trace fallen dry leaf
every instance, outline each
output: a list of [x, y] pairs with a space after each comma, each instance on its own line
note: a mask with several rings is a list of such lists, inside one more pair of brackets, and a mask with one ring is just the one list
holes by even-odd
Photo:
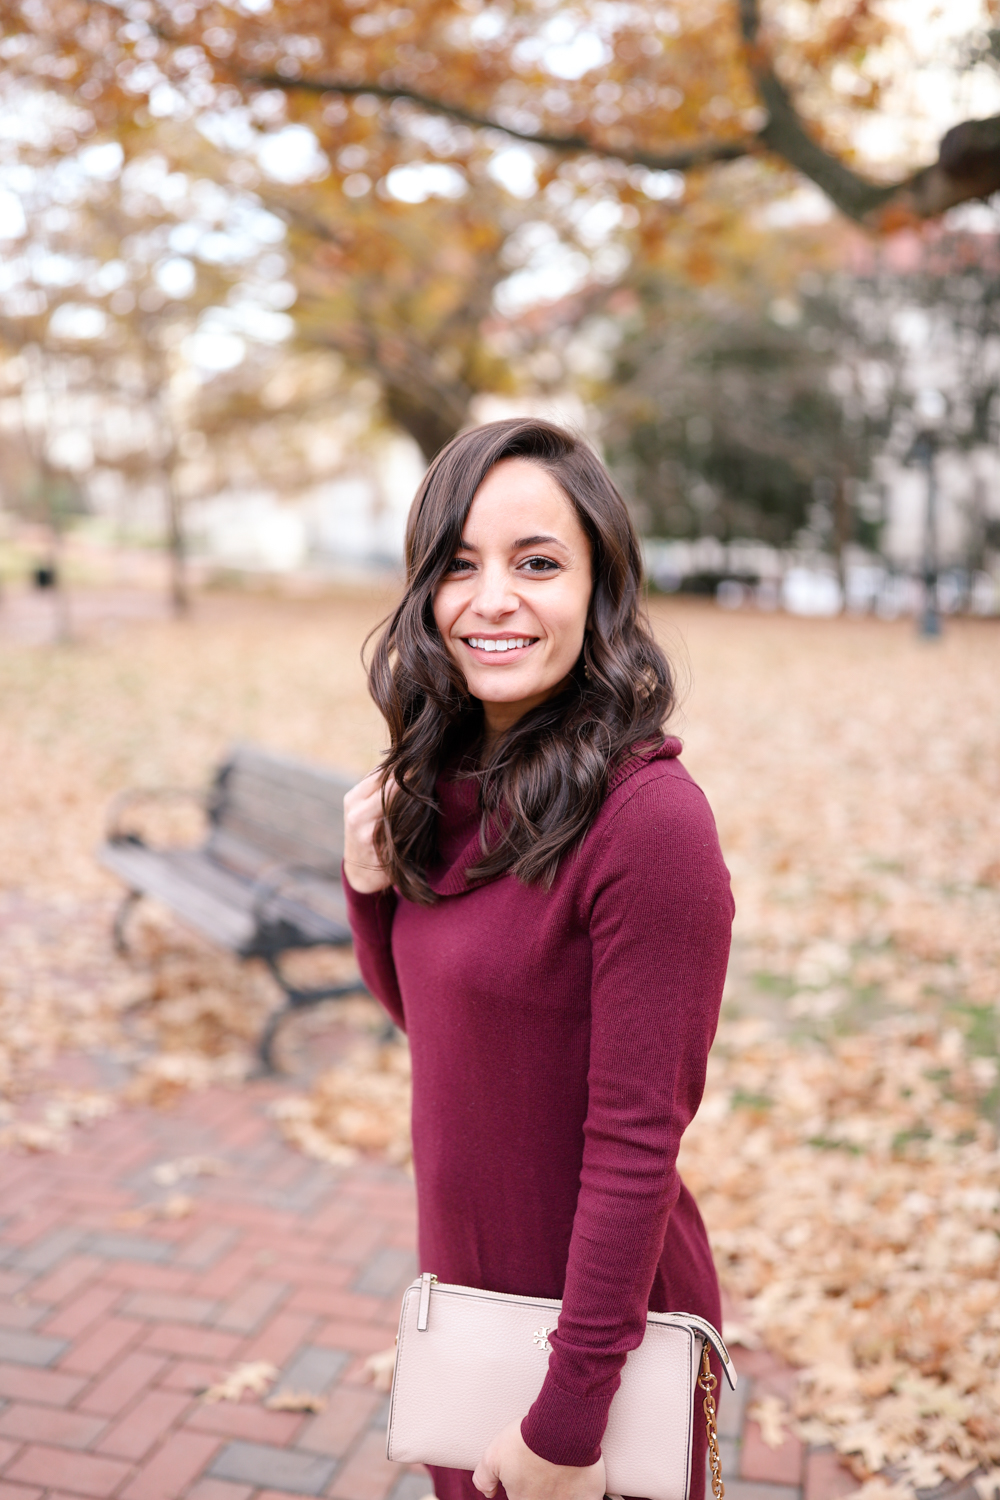
[[48, 1151], [65, 1152], [69, 1150], [71, 1129], [75, 1126], [86, 1126], [115, 1112], [119, 1102], [109, 1094], [93, 1091], [60, 1090], [45, 1100], [40, 1119], [12, 1118], [13, 1112], [9, 1107], [6, 1112], [9, 1123], [0, 1127], [0, 1145], [30, 1151]]
[[760, 1349], [762, 1342], [761, 1337], [742, 1321], [727, 1319], [722, 1330], [724, 1343], [729, 1347], [741, 1347], [751, 1350]]
[[190, 1156], [158, 1164], [152, 1171], [153, 1180], [160, 1186], [170, 1186], [188, 1177], [227, 1175], [231, 1169], [227, 1162], [219, 1158], [204, 1156]]
[[405, 1165], [410, 1161], [410, 1067], [408, 1047], [401, 1041], [385, 1045], [370, 1043], [357, 1047], [342, 1063], [321, 1075], [308, 1095], [294, 1095], [275, 1101], [269, 1108], [284, 1136], [307, 1154], [335, 1165], [347, 1165], [357, 1159], [358, 1151], [379, 1151], [396, 1164]]
[[123, 1211], [115, 1216], [114, 1222], [117, 1227], [126, 1228], [138, 1228], [158, 1219], [171, 1221], [190, 1216], [195, 1210], [195, 1200], [183, 1194], [173, 1194], [164, 1201], [145, 1205], [135, 1209]]
[[997, 1467], [977, 1476], [972, 1481], [977, 1492], [978, 1500], [997, 1500], [1000, 1495], [1000, 1467]]
[[363, 1367], [363, 1378], [373, 1384], [376, 1390], [382, 1393], [387, 1393], [391, 1390], [396, 1358], [396, 1345], [367, 1357]]
[[748, 1417], [757, 1423], [763, 1443], [771, 1449], [781, 1448], [789, 1436], [787, 1425], [790, 1416], [786, 1403], [780, 1398], [774, 1395], [767, 1395], [751, 1405], [747, 1413]]
[[323, 1396], [307, 1391], [284, 1390], [277, 1393], [266, 1400], [264, 1404], [268, 1409], [316, 1413], [325, 1410], [327, 1403]]
[[182, 1094], [190, 1090], [204, 1089], [219, 1083], [235, 1084], [244, 1081], [253, 1067], [248, 1057], [240, 1053], [227, 1053], [217, 1057], [185, 1051], [160, 1053], [141, 1062], [125, 1091], [125, 1097], [131, 1103], [140, 1103], [166, 1109]]
[[278, 1369], [266, 1361], [258, 1361], [241, 1364], [225, 1375], [221, 1381], [207, 1388], [202, 1394], [202, 1400], [209, 1404], [222, 1401], [237, 1402], [248, 1392], [261, 1396], [278, 1376]]

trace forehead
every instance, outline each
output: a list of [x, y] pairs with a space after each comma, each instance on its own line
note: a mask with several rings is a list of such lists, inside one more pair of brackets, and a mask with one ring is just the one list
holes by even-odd
[[486, 476], [475, 495], [463, 529], [463, 538], [477, 545], [483, 540], [512, 542], [520, 537], [544, 533], [565, 542], [569, 546], [586, 545], [586, 538], [575, 508], [556, 478], [544, 468], [528, 460], [512, 458], [495, 465]]

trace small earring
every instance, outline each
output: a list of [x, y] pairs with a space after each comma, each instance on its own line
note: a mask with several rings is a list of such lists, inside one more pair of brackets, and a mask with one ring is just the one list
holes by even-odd
[[585, 661], [584, 668], [584, 675], [587, 680], [592, 680], [592, 676], [588, 666]]

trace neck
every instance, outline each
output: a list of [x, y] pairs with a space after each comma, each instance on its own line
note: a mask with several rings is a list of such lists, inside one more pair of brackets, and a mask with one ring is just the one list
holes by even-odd
[[[484, 702], [483, 750], [489, 752], [500, 738], [513, 727], [528, 709], [520, 704], [496, 704]], [[528, 707], [534, 707], [534, 702]]]
[[510, 703], [481, 700], [484, 716], [484, 726], [483, 745], [486, 752], [526, 714], [562, 691], [570, 680], [568, 676], [546, 691], [525, 699]]

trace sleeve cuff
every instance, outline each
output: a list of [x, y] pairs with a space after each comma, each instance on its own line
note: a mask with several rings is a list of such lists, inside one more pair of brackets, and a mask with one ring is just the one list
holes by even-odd
[[600, 1458], [602, 1440], [614, 1391], [590, 1396], [573, 1395], [557, 1385], [548, 1375], [539, 1395], [521, 1424], [521, 1436], [531, 1451], [551, 1463], [566, 1466], [586, 1467], [594, 1463]]
[[342, 888], [344, 893], [350, 925], [356, 937], [362, 937], [374, 945], [384, 944], [388, 941], [396, 902], [394, 888], [390, 886], [377, 892], [363, 893], [357, 891], [351, 886], [342, 865], [341, 872]]

